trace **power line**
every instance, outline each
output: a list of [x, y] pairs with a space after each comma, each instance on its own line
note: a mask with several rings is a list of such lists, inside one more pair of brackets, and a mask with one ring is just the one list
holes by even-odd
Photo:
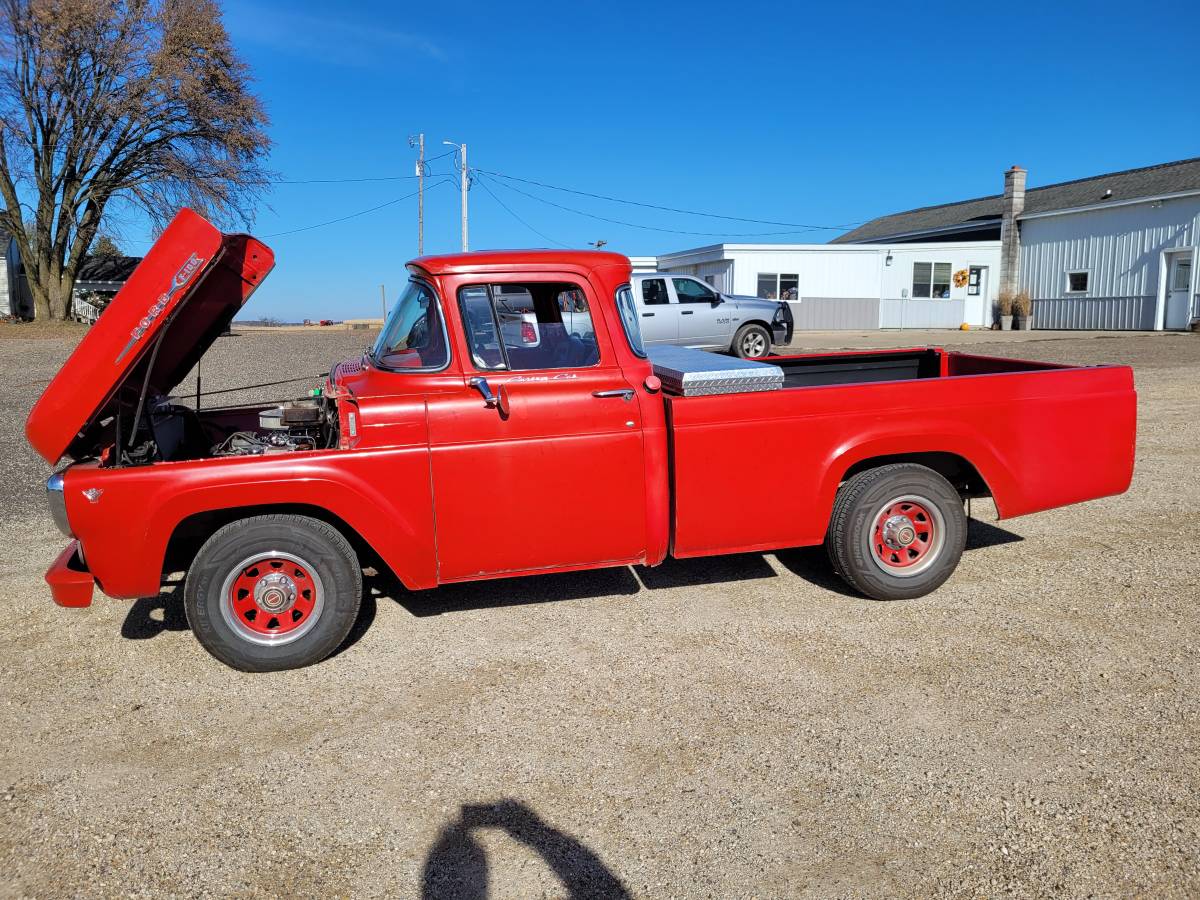
[[842, 225], [816, 225], [737, 217], [659, 205], [619, 198], [568, 188], [488, 170], [478, 169], [475, 170], [504, 179], [554, 190], [606, 201], [620, 203], [669, 212], [756, 224], [775, 225], [799, 228], [807, 230], [843, 230], [863, 223], [849, 223]]
[[[531, 231], [548, 242], [552, 243], [564, 248], [571, 249], [569, 245], [549, 236], [538, 230], [514, 211], [506, 204], [493, 192], [485, 179], [481, 178], [477, 175], [476, 180], [493, 199], [507, 212], [515, 219]], [[476, 169], [476, 174], [482, 170]]]
[[[262, 235], [263, 239], [289, 235], [319, 228], [353, 219], [398, 203], [416, 196], [418, 192], [412, 193], [393, 199], [381, 204], [331, 220], [285, 231]], [[448, 182], [444, 179], [430, 186], [431, 188]]]
[[[772, 232], [737, 233], [725, 232], [703, 232], [672, 229], [646, 225], [606, 217], [569, 207], [529, 193], [511, 185], [498, 182], [508, 189], [534, 200], [568, 212], [613, 224], [658, 232], [691, 236], [716, 237], [764, 237], [797, 234], [817, 230], [818, 226], [805, 227], [795, 230]], [[487, 171], [477, 169], [477, 173]]]
[[[315, 184], [359, 183], [372, 182], [386, 182], [416, 179], [418, 175], [396, 175], [394, 176], [378, 176], [334, 178], [294, 179], [267, 179], [267, 183], [292, 185]], [[456, 152], [452, 150], [424, 160], [425, 165], [451, 155]], [[426, 177], [435, 177], [437, 173], [426, 172]]]

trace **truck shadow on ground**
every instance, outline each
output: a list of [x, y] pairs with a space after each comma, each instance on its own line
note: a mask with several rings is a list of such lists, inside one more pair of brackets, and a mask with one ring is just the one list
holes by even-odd
[[[408, 592], [382, 564], [364, 571], [362, 606], [352, 630], [335, 654], [345, 651], [364, 635], [375, 618], [379, 598], [392, 599], [412, 615], [423, 617], [455, 612], [539, 603], [637, 595], [640, 591], [716, 585], [779, 577], [764, 554], [752, 553], [678, 560], [669, 558], [660, 567], [625, 567], [490, 580], [451, 585], [420, 592]], [[183, 577], [177, 572], [164, 581], [159, 596], [134, 601], [121, 627], [122, 637], [132, 640], [150, 639], [164, 632], [189, 630], [183, 607]], [[822, 547], [805, 547], [776, 551], [772, 554], [788, 572], [815, 586], [861, 602], [871, 602], [851, 591], [833, 570]], [[969, 519], [966, 552], [1023, 541], [1022, 536], [982, 520]]]
[[597, 854], [573, 837], [547, 823], [525, 804], [510, 799], [491, 804], [462, 806], [459, 818], [444, 827], [428, 853], [423, 867], [421, 897], [425, 900], [483, 900], [489, 896], [489, 876], [487, 852], [475, 835], [482, 829], [499, 829], [538, 854], [559, 880], [569, 898], [629, 898], [631, 894], [622, 882], [604, 863]]

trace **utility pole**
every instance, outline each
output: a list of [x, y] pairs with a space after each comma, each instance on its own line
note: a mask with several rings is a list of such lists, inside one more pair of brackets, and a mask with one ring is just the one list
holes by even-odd
[[424, 154], [424, 134], [420, 133], [415, 139], [410, 135], [409, 144], [418, 148], [418, 159], [415, 173], [418, 179], [418, 256], [423, 256], [423, 184], [425, 172]]
[[467, 156], [467, 145], [449, 141], [443, 141], [443, 144], [456, 147], [460, 152], [461, 227], [462, 235], [462, 251], [467, 252], [469, 248], [468, 233], [468, 202], [469, 172]]
[[380, 287], [381, 302], [382, 306], [383, 318], [386, 323], [387, 316], [387, 306], [385, 285], [381, 284]]

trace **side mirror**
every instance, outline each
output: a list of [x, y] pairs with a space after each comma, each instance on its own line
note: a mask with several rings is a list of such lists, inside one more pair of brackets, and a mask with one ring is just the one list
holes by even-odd
[[723, 303], [724, 299], [720, 293], [714, 293], [713, 299], [711, 302], [714, 307]]

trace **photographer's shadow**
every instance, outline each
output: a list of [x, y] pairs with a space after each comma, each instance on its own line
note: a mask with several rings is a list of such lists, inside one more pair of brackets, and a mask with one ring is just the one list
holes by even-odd
[[459, 818], [443, 828], [437, 840], [426, 857], [422, 875], [422, 900], [483, 900], [490, 894], [487, 853], [474, 834], [480, 829], [499, 829], [537, 853], [555, 874], [566, 890], [566, 896], [574, 900], [618, 898], [625, 900], [631, 896], [621, 881], [604, 863], [597, 854], [572, 837], [548, 824], [526, 805], [510, 799], [491, 804], [462, 806]]

